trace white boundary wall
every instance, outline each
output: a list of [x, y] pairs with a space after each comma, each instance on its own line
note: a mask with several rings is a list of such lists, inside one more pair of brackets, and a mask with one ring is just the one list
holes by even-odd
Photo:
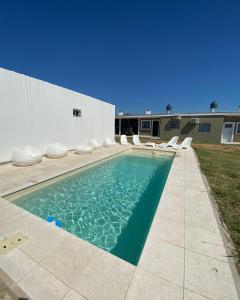
[[[20, 74], [0, 68], [0, 162], [10, 161], [14, 149], [19, 146], [33, 146], [37, 147], [44, 153], [47, 144], [55, 142], [59, 142], [64, 144], [70, 149], [80, 144], [86, 144], [92, 138], [97, 138], [102, 140], [107, 137], [114, 138], [115, 106], [110, 104], [76, 92], [36, 79]], [[73, 108], [81, 109], [82, 113], [82, 117], [73, 117]]]

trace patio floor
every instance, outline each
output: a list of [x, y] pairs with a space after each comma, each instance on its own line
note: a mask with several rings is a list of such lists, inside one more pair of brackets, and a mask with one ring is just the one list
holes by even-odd
[[[98, 299], [152, 299], [189, 300], [224, 299], [233, 300], [238, 299], [237, 288], [239, 283], [239, 279], [235, 272], [234, 262], [230, 260], [222, 238], [221, 227], [217, 220], [193, 150], [186, 151], [181, 150], [176, 155], [140, 259], [137, 267], [130, 264], [61, 229], [57, 228], [4, 199], [0, 198], [0, 240], [18, 231], [29, 238], [17, 248], [6, 255], [0, 255], [1, 277], [11, 278], [11, 285], [20, 287], [31, 299], [62, 299], [66, 300], [83, 299], [93, 300]], [[107, 157], [127, 150], [132, 147], [117, 146], [110, 149], [101, 149], [88, 156], [78, 156], [72, 153], [68, 157], [61, 160], [50, 160], [45, 158], [42, 163], [31, 167], [23, 168], [14, 167], [9, 164], [0, 166], [0, 195], [6, 194]]]

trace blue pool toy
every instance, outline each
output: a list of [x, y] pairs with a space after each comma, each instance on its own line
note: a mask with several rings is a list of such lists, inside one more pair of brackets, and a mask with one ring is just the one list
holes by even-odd
[[59, 220], [55, 220], [55, 222], [56, 226], [61, 228], [62, 226], [62, 222]]
[[54, 217], [52, 216], [48, 216], [47, 219], [48, 222], [50, 223], [54, 221]]

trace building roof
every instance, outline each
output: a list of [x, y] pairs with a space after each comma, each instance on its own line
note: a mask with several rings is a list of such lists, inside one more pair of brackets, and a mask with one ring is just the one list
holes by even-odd
[[198, 112], [195, 112], [191, 113], [178, 113], [166, 114], [161, 113], [155, 114], [130, 114], [116, 115], [116, 118], [125, 118], [123, 119], [130, 118], [153, 118], [166, 117], [170, 117], [175, 115], [179, 115], [188, 117], [205, 116], [239, 116], [240, 118], [240, 112], [202, 112], [196, 113]]

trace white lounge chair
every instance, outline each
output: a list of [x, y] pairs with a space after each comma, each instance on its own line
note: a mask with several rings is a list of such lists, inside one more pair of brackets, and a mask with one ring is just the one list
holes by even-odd
[[139, 136], [137, 135], [133, 135], [133, 144], [136, 146], [142, 146], [142, 144], [139, 139]]
[[188, 138], [185, 138], [183, 142], [181, 144], [177, 145], [176, 144], [173, 148], [176, 150], [185, 149], [189, 149], [191, 145], [192, 141], [192, 138], [190, 137], [186, 137]]
[[80, 145], [75, 148], [75, 152], [78, 154], [85, 155], [83, 154], [88, 154], [92, 153], [93, 149], [93, 147], [88, 145]]
[[128, 145], [128, 143], [126, 135], [121, 135], [120, 140], [120, 144], [126, 146]]
[[98, 149], [102, 147], [102, 144], [99, 140], [95, 139], [91, 139], [93, 140], [90, 140], [88, 144], [94, 148], [92, 149]]
[[52, 158], [60, 158], [66, 156], [68, 151], [67, 147], [65, 145], [58, 143], [52, 143], [54, 144], [50, 144], [47, 146], [46, 155], [47, 157]]
[[174, 137], [170, 139], [168, 143], [162, 143], [156, 146], [163, 148], [172, 147], [174, 147], [176, 145], [179, 138], [178, 136], [174, 136]]
[[24, 146], [26, 147], [20, 147], [15, 150], [13, 154], [12, 159], [13, 165], [20, 166], [30, 166], [36, 164], [40, 162], [42, 158], [42, 153], [37, 148], [28, 146]]
[[104, 147], [108, 148], [114, 146], [116, 144], [115, 140], [109, 139], [111, 138], [107, 138], [105, 139], [104, 139], [103, 143], [103, 147]]

